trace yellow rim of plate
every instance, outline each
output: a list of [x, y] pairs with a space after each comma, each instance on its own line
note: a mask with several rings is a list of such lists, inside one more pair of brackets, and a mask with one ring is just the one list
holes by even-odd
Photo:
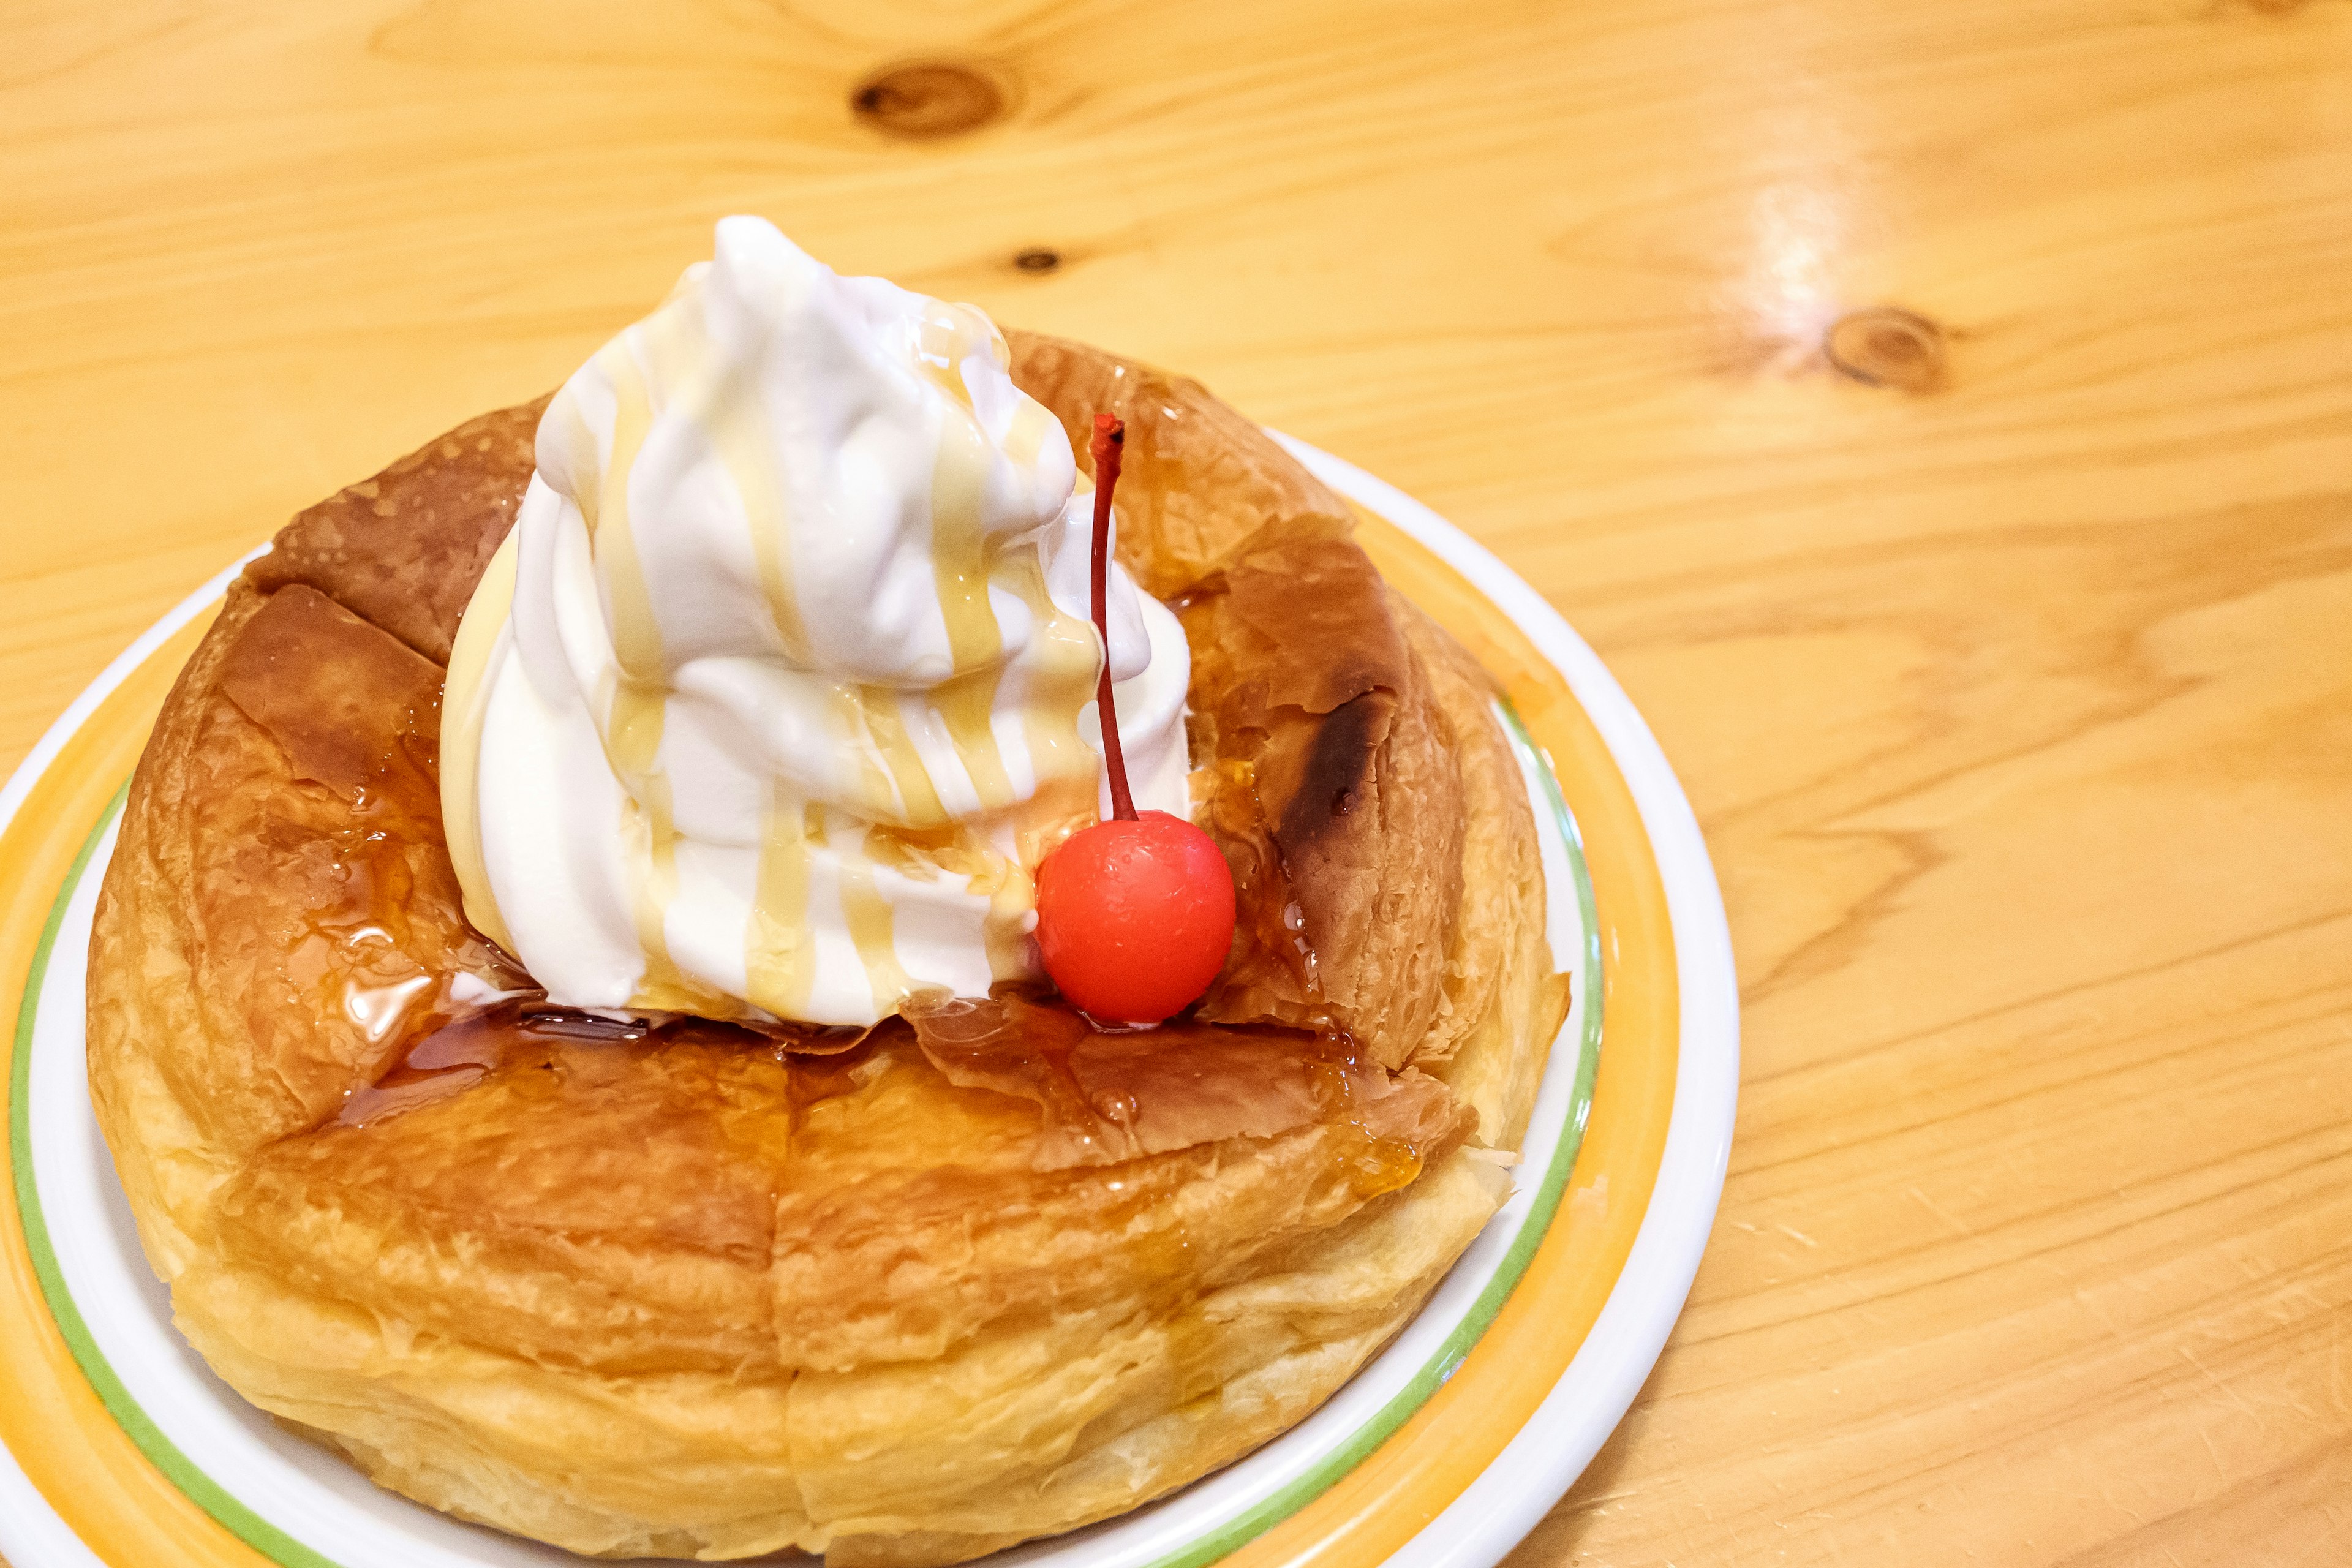
[[[1622, 1270], [1660, 1168], [1674, 1095], [1679, 1039], [1675, 962], [1664, 888], [1631, 789], [1562, 676], [1526, 635], [1452, 566], [1386, 520], [1364, 513], [1359, 537], [1387, 577], [1469, 647], [1495, 678], [1556, 776], [1580, 833], [1596, 903], [1604, 1038], [1591, 1111], [1562, 1203], [1516, 1287], [1450, 1379], [1349, 1472], [1223, 1558], [1234, 1568], [1373, 1568], [1403, 1546], [1490, 1464], [1569, 1366]], [[16, 1171], [0, 1170], [0, 1440], [68, 1526], [105, 1563], [126, 1568], [176, 1562], [195, 1568], [268, 1568], [271, 1561], [212, 1517], [151, 1461], [91, 1387], [48, 1310], [15, 1202]], [[165, 640], [103, 699], [37, 778], [0, 838], [0, 1015], [16, 1016], [59, 889], [135, 764], [169, 689], [213, 617], [208, 612]], [[0, 1057], [0, 1126], [8, 1121], [13, 1060]]]

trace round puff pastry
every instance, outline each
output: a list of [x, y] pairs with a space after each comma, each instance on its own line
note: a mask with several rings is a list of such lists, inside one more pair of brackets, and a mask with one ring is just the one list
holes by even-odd
[[466, 924], [441, 836], [436, 775], [441, 669], [462, 610], [530, 476], [538, 404], [480, 417], [297, 518], [245, 574], [171, 696], [137, 773], [100, 899], [89, 966], [89, 1069], [98, 1111], [146, 1247], [189, 1339], [232, 1387], [394, 1489], [457, 1515], [593, 1555], [732, 1559], [799, 1547], [842, 1565], [945, 1563], [1117, 1514], [1234, 1459], [1314, 1410], [1404, 1322], [1496, 1207], [1567, 991], [1549, 966], [1530, 809], [1483, 676], [1459, 647], [1384, 585], [1350, 537], [1346, 504], [1200, 386], [1073, 344], [1013, 333], [1016, 379], [1079, 433], [1100, 408], [1129, 420], [1120, 553], [1146, 587], [1179, 607], [1194, 647], [1194, 751], [1209, 826], [1234, 866], [1244, 917], [1233, 961], [1193, 1018], [1145, 1035], [1097, 1035], [1055, 1002], [1020, 993], [950, 1004], [858, 1034], [609, 1022], [547, 1008], [512, 962]]

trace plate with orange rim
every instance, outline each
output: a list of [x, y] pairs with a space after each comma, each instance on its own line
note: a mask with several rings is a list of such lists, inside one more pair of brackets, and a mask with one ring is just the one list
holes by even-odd
[[[1738, 993], [1720, 898], [1692, 811], [1647, 728], [1597, 658], [1537, 594], [1467, 536], [1396, 489], [1301, 442], [1285, 444], [1358, 506], [1360, 540], [1389, 579], [1470, 648], [1495, 679], [1543, 839], [1553, 952], [1572, 977], [1572, 1009], [1552, 1052], [1509, 1200], [1408, 1326], [1325, 1405], [1277, 1439], [1194, 1485], [1115, 1520], [988, 1559], [1027, 1568], [1278, 1568], [1313, 1559], [1319, 1568], [1488, 1568], [1553, 1505], [1617, 1423], [1654, 1361], [1686, 1294], [1722, 1189], [1738, 1084]], [[443, 1568], [586, 1561], [445, 1518], [377, 1489], [322, 1450], [280, 1429], [217, 1382], [173, 1330], [167, 1296], [147, 1267], [90, 1108], [83, 1055], [83, 994], [91, 914], [129, 778], [168, 689], [219, 605], [234, 566], [142, 636], [54, 724], [0, 794], [0, 1007], [16, 1019], [0, 1073], [0, 1556], [17, 1568]]]

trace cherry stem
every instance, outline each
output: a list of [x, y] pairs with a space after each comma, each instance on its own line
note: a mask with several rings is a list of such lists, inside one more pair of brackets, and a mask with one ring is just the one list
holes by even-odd
[[1127, 773], [1114, 702], [1108, 622], [1108, 574], [1112, 494], [1119, 475], [1124, 437], [1123, 422], [1110, 413], [1097, 414], [1091, 448], [1096, 481], [1092, 530], [1091, 589], [1092, 617], [1103, 648], [1103, 666], [1097, 686], [1098, 719], [1115, 819], [1137, 821]]

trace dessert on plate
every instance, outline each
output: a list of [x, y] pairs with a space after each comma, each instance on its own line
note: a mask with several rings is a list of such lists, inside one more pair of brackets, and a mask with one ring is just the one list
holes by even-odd
[[93, 1097], [147, 1253], [194, 1347], [246, 1399], [419, 1503], [590, 1555], [733, 1559], [798, 1548], [840, 1563], [946, 1563], [1120, 1513], [1240, 1457], [1310, 1413], [1404, 1323], [1500, 1204], [1567, 991], [1550, 965], [1534, 821], [1486, 678], [1352, 542], [1348, 505], [1202, 386], [1084, 345], [996, 329], [981, 312], [827, 270], [761, 219], [734, 217], [660, 309], [609, 342], [551, 399], [480, 416], [297, 517], [246, 571], [170, 697], [134, 778], [91, 942], [88, 1049]]

